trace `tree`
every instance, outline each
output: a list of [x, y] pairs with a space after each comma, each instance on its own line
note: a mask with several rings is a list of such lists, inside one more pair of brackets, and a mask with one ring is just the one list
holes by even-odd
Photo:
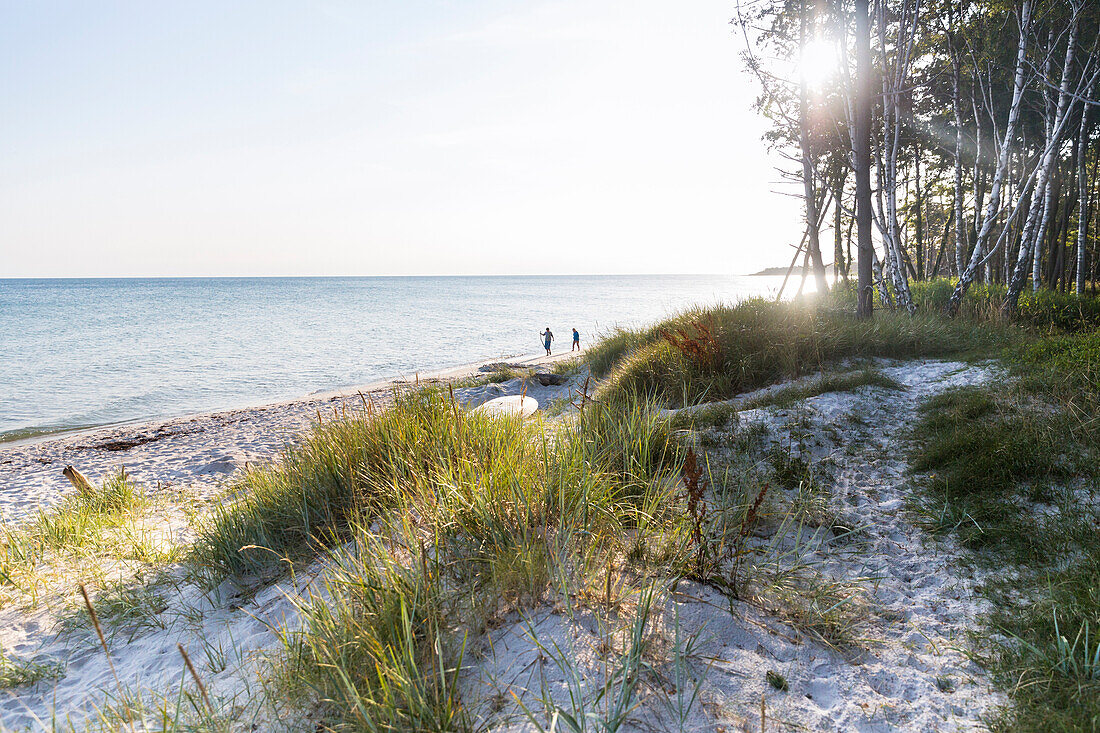
[[1019, 35], [1012, 101], [990, 192], [990, 196], [985, 215], [974, 245], [973, 253], [966, 268], [962, 273], [947, 306], [948, 315], [956, 315], [963, 296], [972, 282], [980, 264], [999, 212], [1001, 193], [1015, 140], [1015, 131], [1019, 120], [1021, 103], [1025, 84], [1026, 62], [1031, 16], [1031, 0], [1024, 0], [1018, 23]]
[[873, 311], [872, 261], [874, 255], [872, 241], [872, 203], [870, 181], [871, 157], [870, 150], [871, 108], [871, 91], [872, 76], [870, 56], [870, 40], [868, 0], [855, 0], [855, 34], [856, 80], [852, 142], [853, 164], [856, 188], [857, 264], [857, 315], [862, 318], [871, 318]]

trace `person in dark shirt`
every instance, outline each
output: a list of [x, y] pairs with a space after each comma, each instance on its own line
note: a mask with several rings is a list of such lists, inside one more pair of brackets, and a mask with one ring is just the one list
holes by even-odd
[[554, 338], [554, 336], [548, 325], [545, 331], [541, 334], [543, 338], [544, 347], [546, 351], [546, 355], [551, 355], [551, 343]]

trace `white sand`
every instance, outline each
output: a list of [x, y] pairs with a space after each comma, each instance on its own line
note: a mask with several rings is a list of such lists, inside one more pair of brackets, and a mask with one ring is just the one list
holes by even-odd
[[[61, 472], [70, 463], [95, 482], [122, 466], [138, 481], [150, 487], [186, 487], [201, 496], [210, 496], [237, 470], [249, 465], [275, 459], [282, 448], [321, 414], [326, 418], [345, 409], [362, 408], [361, 393], [378, 405], [388, 402], [395, 384], [457, 379], [481, 374], [480, 367], [501, 361], [495, 359], [446, 370], [407, 377], [400, 382], [381, 382], [346, 390], [318, 393], [295, 400], [248, 408], [90, 430], [47, 439], [0, 445], [0, 521], [19, 521], [35, 510], [51, 506], [73, 489]], [[482, 391], [458, 391], [463, 403], [476, 404], [496, 396], [521, 393], [523, 386], [517, 379], [503, 385], [489, 385]], [[543, 366], [572, 358], [568, 351], [550, 357], [540, 356], [509, 359], [507, 363], [530, 367]], [[529, 385], [529, 394], [545, 406], [561, 391]]]
[[[764, 697], [769, 730], [946, 731], [979, 729], [982, 713], [1003, 702], [981, 669], [967, 659], [965, 632], [982, 606], [953, 562], [960, 553], [948, 542], [932, 542], [912, 524], [903, 506], [908, 492], [900, 429], [926, 396], [953, 385], [988, 381], [997, 374], [995, 367], [922, 360], [887, 366], [885, 372], [910, 387], [903, 393], [872, 387], [810, 398], [798, 409], [752, 411], [741, 418], [765, 422], [779, 441], [795, 422], [808, 434], [814, 455], [834, 460], [830, 509], [861, 529], [854, 543], [820, 531], [804, 544], [823, 575], [863, 587], [872, 612], [858, 652], [840, 653], [821, 644], [755, 604], [729, 600], [712, 588], [686, 581], [656, 602], [655, 626], [668, 641], [677, 618], [682, 635], [697, 635], [699, 645], [689, 669], [702, 679], [701, 699], [678, 725], [671, 707], [651, 689], [645, 689], [622, 730], [760, 730], [760, 703]], [[209, 492], [247, 462], [269, 460], [294, 433], [347, 397], [331, 394], [278, 405], [102, 431], [0, 449], [0, 507], [12, 518], [54, 501], [69, 488], [60, 471], [69, 462], [96, 479], [121, 462], [142, 481], [173, 482]], [[123, 689], [175, 698], [185, 674], [176, 644], [187, 647], [219, 710], [240, 713], [240, 730], [269, 730], [272, 717], [263, 711], [253, 720], [266, 655], [279, 653], [278, 629], [297, 625], [293, 599], [313, 580], [316, 567], [242, 598], [229, 582], [207, 594], [185, 580], [178, 569], [161, 585], [169, 608], [158, 617], [165, 627], [139, 630], [131, 641], [124, 629], [109, 644]], [[504, 730], [533, 730], [513, 702], [513, 692], [541, 719], [543, 694], [568, 711], [570, 678], [531, 638], [573, 660], [585, 676], [581, 688], [590, 693], [608, 669], [608, 647], [617, 648], [592, 612], [543, 607], [494, 630], [470, 652], [462, 685], [472, 700], [494, 701], [474, 709], [492, 727]], [[64, 678], [15, 688], [0, 703], [0, 724], [5, 729], [48, 729], [51, 714], [72, 718], [77, 728], [118, 686], [90, 630], [57, 636], [58, 609], [8, 607], [0, 610], [0, 648], [25, 658], [58, 659], [67, 665]], [[455, 392], [467, 405], [524, 390], [520, 379]], [[96, 445], [163, 429], [163, 438], [113, 453]], [[529, 392], [545, 406], [577, 387], [531, 388]], [[773, 690], [764, 679], [770, 669], [789, 680], [789, 692]], [[857, 427], [845, 419], [854, 410], [867, 420]], [[588, 700], [589, 709], [607, 704]], [[939, 689], [947, 679], [954, 690]]]

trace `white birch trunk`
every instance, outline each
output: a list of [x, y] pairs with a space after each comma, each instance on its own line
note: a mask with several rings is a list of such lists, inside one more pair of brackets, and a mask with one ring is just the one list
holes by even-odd
[[801, 151], [807, 232], [808, 232], [807, 253], [814, 272], [815, 282], [818, 294], [825, 294], [828, 289], [820, 248], [820, 236], [814, 162], [810, 146], [808, 114], [807, 85], [805, 71], [801, 58], [806, 42], [806, 11], [804, 0], [801, 7], [800, 54], [799, 116], [799, 135]]
[[[975, 160], [973, 168], [974, 200], [974, 210], [973, 217], [975, 234], [981, 229], [982, 207], [985, 193], [983, 189], [981, 173], [981, 163], [983, 151], [983, 136], [982, 115], [972, 95], [972, 101], [975, 123]], [[960, 278], [964, 271], [968, 252], [963, 248], [958, 261], [956, 271]]]
[[1089, 113], [1091, 105], [1085, 104], [1082, 113], [1077, 155], [1078, 205], [1077, 255], [1076, 260], [1076, 291], [1079, 296], [1084, 293], [1086, 278], [1086, 246], [1089, 210], [1089, 195], [1086, 166], [1088, 143], [1087, 129]]
[[1038, 234], [1044, 228], [1050, 214], [1049, 201], [1052, 191], [1048, 191], [1050, 174], [1057, 158], [1070, 104], [1069, 82], [1073, 74], [1073, 66], [1078, 28], [1078, 16], [1075, 12], [1069, 35], [1059, 91], [1057, 108], [1047, 128], [1047, 139], [1036, 180], [1034, 196], [1021, 238], [1020, 250], [1002, 309], [1007, 314], [1015, 313], [1019, 297], [1026, 280], [1029, 262], [1031, 266], [1036, 291], [1041, 281], [1041, 249]]
[[[885, 197], [885, 212], [880, 211], [886, 260], [898, 306], [911, 313], [915, 310], [909, 286], [898, 222], [897, 189], [897, 163], [900, 146], [901, 119], [900, 94], [909, 72], [911, 52], [921, 0], [916, 0], [912, 6], [905, 0], [899, 20], [892, 73], [883, 73], [883, 159], [880, 166], [880, 195]], [[886, 27], [887, 23], [886, 2], [880, 0], [878, 7], [878, 33], [884, 61], [888, 58]]]
[[985, 242], [989, 239], [1000, 205], [1001, 190], [1011, 151], [1016, 128], [1019, 120], [1021, 101], [1025, 84], [1026, 61], [1032, 5], [1031, 0], [1023, 0], [1020, 18], [1016, 67], [1014, 77], [1012, 102], [1010, 106], [1008, 119], [991, 187], [986, 213], [976, 239], [973, 252], [965, 270], [961, 275], [947, 306], [946, 311], [952, 316], [956, 314], [962, 299], [973, 280], [978, 268], [982, 262], [982, 254]]
[[960, 98], [961, 71], [959, 57], [952, 38], [949, 33], [950, 51], [952, 62], [953, 104], [954, 121], [956, 126], [955, 146], [954, 197], [955, 258], [958, 272], [962, 272], [967, 245], [966, 225], [964, 214], [962, 153], [963, 149], [963, 128]]

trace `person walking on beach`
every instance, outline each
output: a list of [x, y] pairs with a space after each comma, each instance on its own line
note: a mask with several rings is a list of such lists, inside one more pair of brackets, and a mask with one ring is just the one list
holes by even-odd
[[554, 338], [554, 336], [548, 325], [545, 331], [541, 334], [543, 338], [544, 347], [546, 351], [546, 355], [551, 355], [551, 343]]
[[572, 336], [573, 334], [571, 352], [574, 350], [580, 350], [580, 335], [575, 326], [572, 330]]

